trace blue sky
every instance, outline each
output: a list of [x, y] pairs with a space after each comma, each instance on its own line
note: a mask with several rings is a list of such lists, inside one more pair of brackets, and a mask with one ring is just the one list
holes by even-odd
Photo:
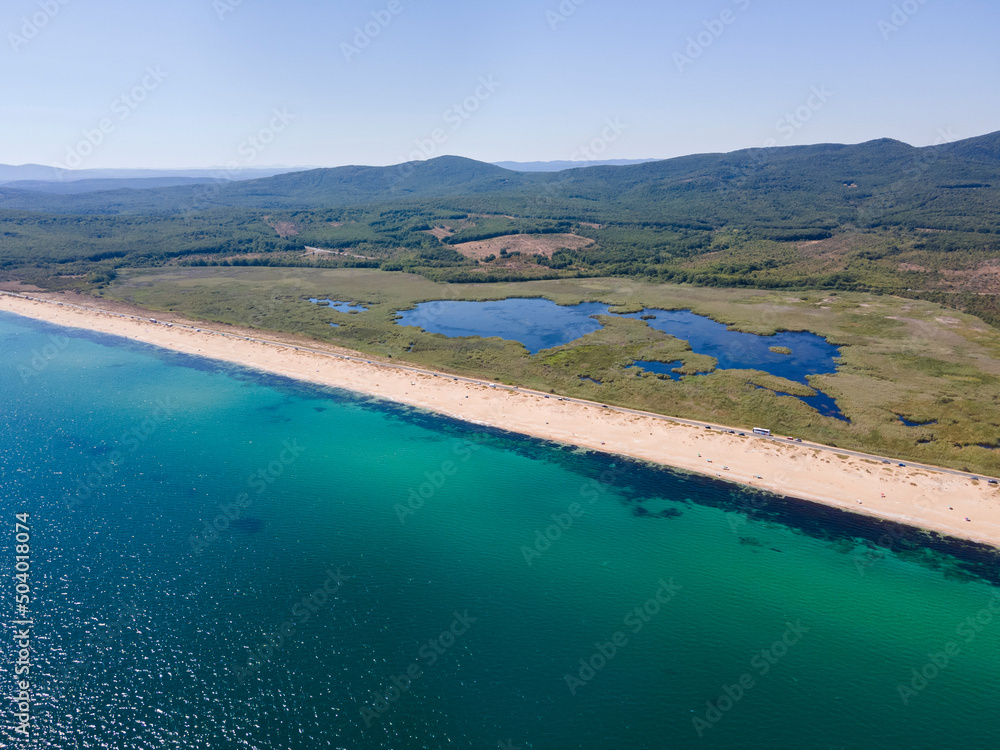
[[228, 166], [382, 164], [451, 153], [487, 161], [665, 157], [759, 146], [897, 138], [918, 146], [1000, 130], [1000, 47], [993, 38], [1000, 25], [1000, 3], [984, 0], [839, 0], [831, 4], [784, 0], [724, 0], [661, 3], [635, 0], [482, 0], [476, 3], [447, 0], [282, 0], [179, 0], [157, 3], [102, 0], [9, 0], [0, 11], [1, 164], [36, 163], [88, 168], [123, 167], [183, 168]]

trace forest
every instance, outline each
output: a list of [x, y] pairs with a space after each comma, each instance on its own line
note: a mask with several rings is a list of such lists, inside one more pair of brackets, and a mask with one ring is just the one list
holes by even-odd
[[[360, 267], [419, 274], [437, 282], [471, 283], [604, 276], [719, 287], [864, 291], [926, 299], [971, 313], [1000, 326], [996, 294], [1000, 268], [1000, 133], [919, 149], [889, 139], [860, 144], [756, 149], [636, 164], [526, 173], [452, 156], [388, 167], [319, 169], [233, 183], [213, 182], [152, 187], [116, 182], [116, 189], [65, 193], [0, 186], [0, 281], [25, 281], [44, 288], [98, 289], [112, 281], [121, 269], [178, 266]], [[520, 236], [535, 238], [539, 250], [476, 254], [477, 242]]]

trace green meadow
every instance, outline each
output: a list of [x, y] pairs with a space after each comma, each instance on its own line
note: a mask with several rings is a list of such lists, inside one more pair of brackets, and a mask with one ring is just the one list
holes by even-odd
[[[124, 271], [100, 293], [105, 297], [200, 320], [295, 335], [448, 373], [487, 378], [549, 392], [676, 416], [748, 428], [759, 425], [817, 442], [992, 475], [1000, 475], [1000, 451], [981, 446], [1000, 446], [1000, 331], [975, 317], [925, 301], [867, 293], [819, 290], [799, 292], [719, 288], [644, 282], [629, 278], [580, 278], [488, 284], [436, 283], [423, 276], [361, 268], [313, 269], [246, 267], [199, 267]], [[825, 417], [798, 400], [757, 389], [756, 385], [804, 396], [805, 386], [755, 370], [718, 371], [677, 381], [627, 368], [634, 360], [681, 361], [683, 374], [712, 369], [715, 359], [692, 352], [688, 343], [653, 329], [640, 320], [603, 317], [604, 328], [567, 344], [530, 355], [520, 343], [493, 338], [450, 338], [395, 324], [396, 313], [430, 299], [495, 300], [510, 297], [543, 297], [565, 305], [589, 301], [636, 308], [689, 309], [742, 331], [765, 335], [783, 330], [812, 332], [843, 348], [837, 374], [813, 376], [810, 383], [834, 397], [851, 423]], [[367, 305], [365, 312], [343, 313], [307, 302], [309, 297], [329, 298]], [[916, 422], [937, 422], [920, 428], [905, 426], [897, 416]]]

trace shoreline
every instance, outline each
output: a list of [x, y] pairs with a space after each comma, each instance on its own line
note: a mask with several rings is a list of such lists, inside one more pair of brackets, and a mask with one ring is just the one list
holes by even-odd
[[833, 447], [727, 433], [728, 427], [630, 410], [382, 361], [317, 341], [214, 324], [213, 328], [166, 313], [154, 321], [149, 312], [133, 309], [123, 312], [80, 306], [59, 299], [0, 292], [0, 310], [57, 325], [111, 334], [185, 353], [225, 361], [301, 381], [340, 388], [439, 413], [455, 419], [658, 464], [794, 498], [1000, 548], [1000, 488], [986, 483], [984, 476], [976, 486], [968, 474], [936, 466], [884, 464], [881, 458]]

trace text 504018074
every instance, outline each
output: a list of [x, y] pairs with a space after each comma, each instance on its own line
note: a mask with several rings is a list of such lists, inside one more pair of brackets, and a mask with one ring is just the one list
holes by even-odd
[[15, 545], [15, 607], [16, 617], [13, 621], [13, 625], [16, 659], [14, 666], [15, 684], [13, 699], [15, 706], [14, 716], [16, 721], [15, 732], [25, 738], [30, 738], [31, 698], [31, 631], [33, 622], [30, 618], [31, 591], [30, 576], [31, 571], [30, 554], [30, 529], [28, 523], [29, 513], [17, 513], [15, 517], [14, 529]]

